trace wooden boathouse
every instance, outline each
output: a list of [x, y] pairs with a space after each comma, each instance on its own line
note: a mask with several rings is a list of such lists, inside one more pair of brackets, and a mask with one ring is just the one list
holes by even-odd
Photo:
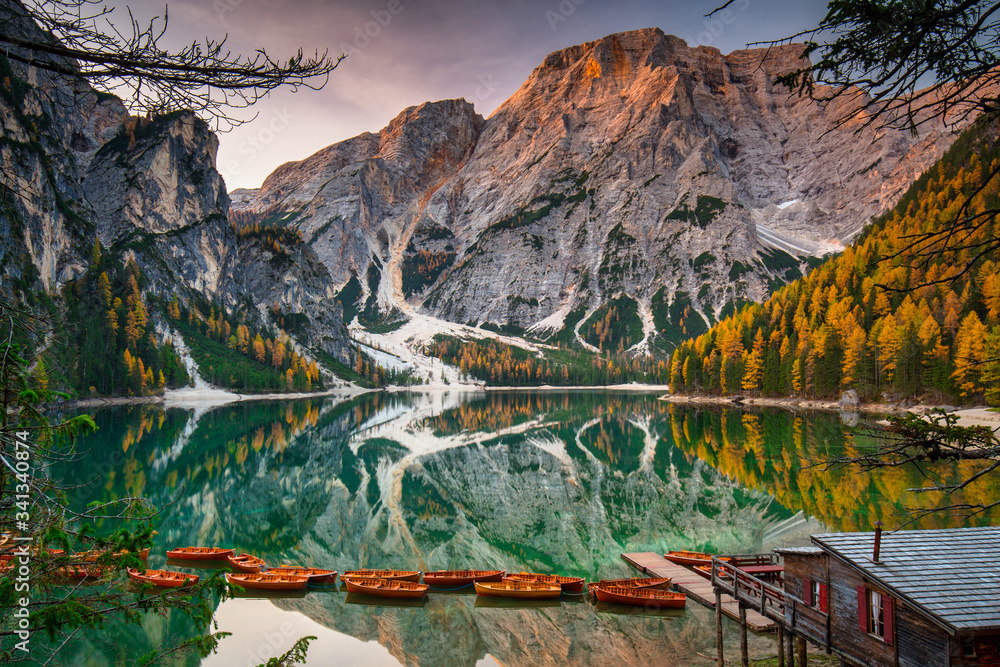
[[[844, 666], [950, 667], [1000, 666], [1000, 526], [962, 529], [828, 534], [812, 536], [812, 547], [775, 550], [784, 562], [783, 584], [779, 589], [718, 559], [713, 559], [712, 583], [716, 596], [729, 595], [738, 602], [742, 622], [748, 608], [776, 622], [779, 642], [779, 664], [793, 666], [797, 652], [800, 665], [806, 667], [806, 641], [839, 658]], [[721, 617], [717, 612], [718, 664], [723, 665]], [[745, 621], [741, 623], [742, 665], [748, 665]]]

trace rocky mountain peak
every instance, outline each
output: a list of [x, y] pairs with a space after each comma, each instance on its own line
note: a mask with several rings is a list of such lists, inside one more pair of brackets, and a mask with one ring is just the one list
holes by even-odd
[[777, 76], [807, 64], [801, 57], [803, 44], [781, 45], [767, 49], [739, 50], [725, 56], [715, 47], [701, 46], [691, 47], [681, 38], [665, 34], [657, 27], [608, 35], [601, 39], [553, 52], [532, 73], [519, 90], [502, 106], [521, 107], [530, 99], [560, 99], [579, 104], [590, 98], [611, 95], [635, 96], [645, 86], [655, 85], [656, 78], [684, 76], [694, 82], [705, 82], [715, 94], [725, 94], [730, 83], [744, 84], [756, 77], [761, 84], [772, 80]]
[[455, 169], [474, 145], [486, 121], [476, 113], [473, 104], [461, 99], [426, 103], [408, 108], [395, 117], [380, 134], [378, 153], [374, 156], [402, 169], [409, 169], [416, 166], [424, 169], [426, 163], [436, 169]]
[[928, 122], [920, 138], [898, 131], [860, 132], [836, 125], [848, 105], [821, 105], [774, 83], [777, 76], [802, 66], [802, 44], [720, 53], [650, 28], [616, 34], [549, 54], [521, 87], [484, 122], [464, 99], [430, 103], [406, 109], [383, 130], [335, 144], [302, 161], [280, 167], [257, 193], [241, 196], [237, 207], [297, 226], [340, 286], [357, 279], [347, 298], [371, 313], [375, 300], [382, 311], [419, 309], [452, 321], [538, 331], [573, 327], [570, 337], [582, 343], [610, 303], [618, 304], [614, 318], [629, 321], [628, 345], [640, 351], [659, 335], [675, 341], [702, 330], [741, 301], [763, 299], [773, 288], [806, 270], [805, 258], [842, 248], [872, 216], [884, 210], [951, 144], [955, 132], [942, 121]]
[[179, 112], [155, 118], [127, 117], [115, 137], [103, 145], [91, 161], [85, 182], [85, 190], [99, 222], [98, 233], [105, 245], [113, 245], [124, 236], [144, 232], [158, 234], [192, 227], [213, 216], [224, 218], [228, 211], [229, 200], [223, 180], [214, 167], [219, 141], [205, 122], [190, 112]]
[[267, 211], [280, 203], [294, 201], [302, 207], [317, 197], [319, 188], [348, 166], [374, 161], [371, 166], [377, 171], [392, 171], [393, 187], [408, 190], [430, 185], [443, 174], [452, 174], [473, 148], [485, 123], [484, 119], [476, 113], [472, 104], [462, 99], [426, 103], [404, 109], [379, 133], [366, 133], [323, 149], [302, 161], [285, 163], [267, 177], [259, 190], [251, 198], [241, 195], [238, 205], [239, 210]]

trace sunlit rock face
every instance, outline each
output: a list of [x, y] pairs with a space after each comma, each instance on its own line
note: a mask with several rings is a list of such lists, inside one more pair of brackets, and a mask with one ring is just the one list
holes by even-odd
[[[280, 257], [261, 238], [238, 235], [229, 221], [229, 199], [223, 179], [216, 169], [217, 138], [204, 121], [186, 111], [150, 118], [129, 116], [119, 98], [95, 92], [83, 78], [28, 66], [2, 56], [0, 167], [7, 192], [0, 214], [0, 255], [1, 293], [31, 300], [42, 290], [54, 291], [86, 270], [95, 240], [120, 260], [136, 262], [145, 277], [143, 289], [168, 299], [175, 293], [183, 300], [210, 301], [228, 308], [249, 303], [248, 317], [259, 316], [256, 309], [277, 306], [282, 313], [303, 313], [309, 319], [300, 332], [308, 343], [346, 361], [351, 359], [339, 306], [332, 304], [333, 284], [329, 272], [305, 243], [286, 247]], [[5, 32], [36, 40], [46, 40], [16, 1], [2, 0], [0, 10]], [[56, 65], [73, 72], [75, 63], [56, 58]]]
[[[218, 141], [205, 122], [187, 112], [149, 120], [129, 117], [118, 134], [98, 150], [87, 171], [84, 188], [98, 221], [97, 234], [105, 248], [130, 244], [136, 246], [131, 255], [139, 259], [147, 273], [155, 274], [155, 283], [165, 290], [175, 281], [175, 288], [187, 287], [218, 298], [224, 288], [222, 283], [231, 272], [236, 239], [225, 217], [229, 202], [221, 176], [214, 170]], [[153, 261], [156, 256], [165, 260], [162, 264]]]
[[838, 126], [836, 121], [860, 101], [845, 99], [824, 105], [792, 95], [774, 79], [802, 65], [800, 44], [722, 54], [714, 48], [691, 46], [654, 28], [613, 35], [550, 54], [516, 93], [483, 122], [466, 101], [445, 101], [407, 109], [380, 133], [361, 135], [276, 170], [258, 191], [240, 191], [237, 208], [299, 227], [340, 286], [356, 275], [366, 296], [374, 292], [385, 310], [405, 303], [454, 321], [558, 329], [572, 310], [593, 308], [622, 293], [637, 301], [642, 320], [671, 324], [683, 335], [679, 313], [688, 302], [699, 318], [710, 322], [735, 300], [759, 299], [804, 268], [800, 258], [834, 251], [854, 237], [871, 216], [887, 208], [951, 143], [954, 134], [941, 120], [928, 121], [919, 137], [895, 130], [872, 131], [857, 123]]

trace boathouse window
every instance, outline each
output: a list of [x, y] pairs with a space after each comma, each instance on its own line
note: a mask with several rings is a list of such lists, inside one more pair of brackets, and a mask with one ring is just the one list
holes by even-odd
[[824, 612], [828, 612], [827, 585], [815, 579], [805, 578], [803, 583], [804, 597], [804, 601], [810, 606]]
[[962, 639], [962, 653], [963, 657], [976, 657], [976, 653], [974, 641], [972, 637], [967, 637]]
[[891, 598], [878, 591], [858, 586], [858, 613], [859, 629], [891, 645], [893, 641], [893, 607]]
[[877, 637], [884, 638], [885, 634], [883, 597], [879, 592], [873, 591], [869, 591], [869, 632]]

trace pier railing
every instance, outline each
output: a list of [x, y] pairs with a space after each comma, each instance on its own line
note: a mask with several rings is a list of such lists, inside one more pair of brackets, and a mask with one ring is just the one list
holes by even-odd
[[728, 563], [737, 567], [753, 566], [758, 565], [779, 565], [782, 561], [780, 554], [772, 553], [768, 554], [740, 554], [727, 556]]
[[[788, 632], [806, 639], [816, 645], [829, 649], [828, 614], [779, 588], [741, 570], [739, 566], [713, 556], [711, 581], [714, 588], [729, 595], [743, 605], [778, 623]], [[740, 560], [736, 562], [747, 565], [744, 561]]]

